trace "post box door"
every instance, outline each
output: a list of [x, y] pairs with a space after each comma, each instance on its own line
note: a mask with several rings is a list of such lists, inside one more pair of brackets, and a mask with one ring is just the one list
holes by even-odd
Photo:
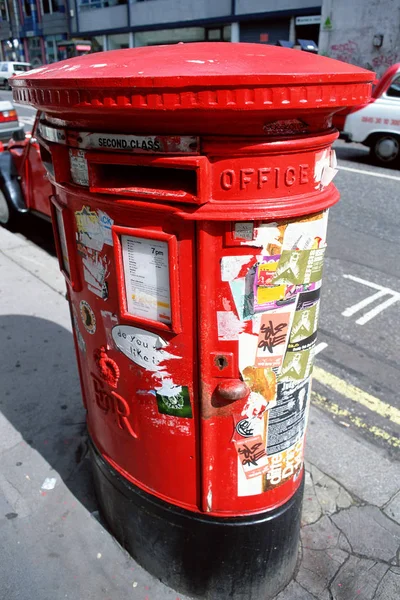
[[60, 253], [65, 263], [65, 243], [68, 248], [67, 264], [63, 268], [69, 285], [75, 338], [83, 391], [88, 413], [88, 425], [91, 436], [99, 451], [114, 467], [133, 483], [165, 500], [190, 509], [197, 509], [198, 487], [198, 399], [196, 339], [196, 277], [194, 251], [194, 225], [151, 210], [135, 209], [135, 202], [105, 202], [103, 198], [71, 187], [57, 189], [57, 225]]
[[[273, 509], [287, 501], [293, 495], [300, 483], [303, 464], [303, 446], [311, 392], [311, 373], [317, 328], [322, 267], [326, 243], [327, 211], [303, 218], [275, 222], [229, 221], [198, 224], [199, 264], [199, 330], [201, 397], [202, 504], [204, 511], [226, 515], [237, 515]], [[292, 270], [284, 271], [287, 261]]]

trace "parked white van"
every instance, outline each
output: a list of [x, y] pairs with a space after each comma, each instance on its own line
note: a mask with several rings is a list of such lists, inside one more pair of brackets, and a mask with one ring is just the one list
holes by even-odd
[[341, 130], [341, 137], [349, 142], [358, 142], [369, 147], [372, 156], [379, 165], [391, 165], [400, 164], [400, 62], [388, 69], [376, 84], [370, 102], [366, 105], [350, 110], [345, 117], [344, 123], [340, 123], [340, 112], [334, 120], [334, 124]]

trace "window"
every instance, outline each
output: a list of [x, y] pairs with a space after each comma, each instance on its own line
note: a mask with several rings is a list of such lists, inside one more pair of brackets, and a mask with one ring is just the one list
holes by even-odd
[[30, 0], [24, 0], [24, 8], [25, 14], [27, 17], [31, 17], [32, 15], [32, 10], [31, 5], [29, 1]]
[[1, 20], [5, 21], [9, 21], [9, 18], [7, 4], [6, 0], [1, 0], [0, 3], [0, 8]]
[[386, 93], [387, 96], [400, 98], [400, 78], [398, 75], [393, 81]]
[[118, 5], [126, 5], [128, 0], [80, 0], [80, 9], [83, 11], [93, 9], [105, 8], [112, 7]]
[[139, 32], [135, 32], [135, 46], [144, 46], [164, 44], [174, 44], [181, 41], [186, 42], [205, 41], [205, 29], [198, 27], [186, 27], [184, 28], [180, 28], [160, 30], [153, 31]]
[[59, 5], [58, 0], [41, 0], [42, 14], [52, 14], [56, 12], [59, 12]]
[[3, 63], [1, 66], [1, 71], [3, 72], [8, 71], [8, 67], [7, 63]]
[[109, 35], [107, 41], [107, 50], [124, 49], [129, 48], [129, 34], [116, 34], [112, 35]]
[[18, 72], [25, 72], [30, 70], [30, 65], [26, 65], [15, 63], [13, 65], [13, 71]]

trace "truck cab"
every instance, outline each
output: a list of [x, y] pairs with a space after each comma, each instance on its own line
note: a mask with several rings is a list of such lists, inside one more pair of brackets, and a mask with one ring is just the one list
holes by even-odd
[[383, 165], [391, 165], [396, 166], [400, 164], [400, 62], [388, 69], [377, 82], [371, 98], [368, 104], [359, 107], [337, 117], [334, 123], [341, 131], [341, 137], [348, 142], [357, 142], [369, 147], [372, 156], [376, 163]]

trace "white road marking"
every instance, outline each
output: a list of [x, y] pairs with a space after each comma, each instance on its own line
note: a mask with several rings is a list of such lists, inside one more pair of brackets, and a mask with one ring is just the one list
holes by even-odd
[[362, 317], [355, 322], [358, 324], [363, 325], [379, 314], [381, 312], [393, 304], [400, 300], [400, 295], [396, 295], [398, 296], [393, 296], [387, 300], [370, 311]]
[[316, 355], [325, 349], [328, 345], [327, 343], [323, 342], [322, 342], [317, 345], [316, 346], [314, 352], [314, 356]]
[[379, 173], [372, 172], [360, 169], [342, 166], [343, 165], [338, 165], [339, 170], [342, 170], [361, 174], [393, 180], [400, 181], [400, 177], [396, 176]]
[[360, 310], [373, 302], [379, 298], [386, 295], [388, 293], [384, 290], [380, 290], [371, 296], [366, 298], [358, 303], [347, 309], [342, 313], [342, 316], [349, 317], [351, 316]]
[[400, 293], [389, 288], [381, 286], [372, 282], [348, 274], [344, 274], [343, 277], [351, 280], [371, 288], [379, 291], [350, 307], [349, 307], [342, 312], [342, 316], [346, 317], [350, 317], [378, 299], [388, 295], [391, 297], [379, 304], [358, 319], [356, 320], [356, 324], [361, 325], [365, 324], [389, 307], [400, 300]]
[[376, 284], [370, 281], [348, 274], [343, 274], [343, 278], [349, 279], [358, 283], [365, 285], [374, 289], [380, 290], [385, 289], [389, 291], [393, 291], [388, 289], [390, 288], [384, 288], [378, 284]]

